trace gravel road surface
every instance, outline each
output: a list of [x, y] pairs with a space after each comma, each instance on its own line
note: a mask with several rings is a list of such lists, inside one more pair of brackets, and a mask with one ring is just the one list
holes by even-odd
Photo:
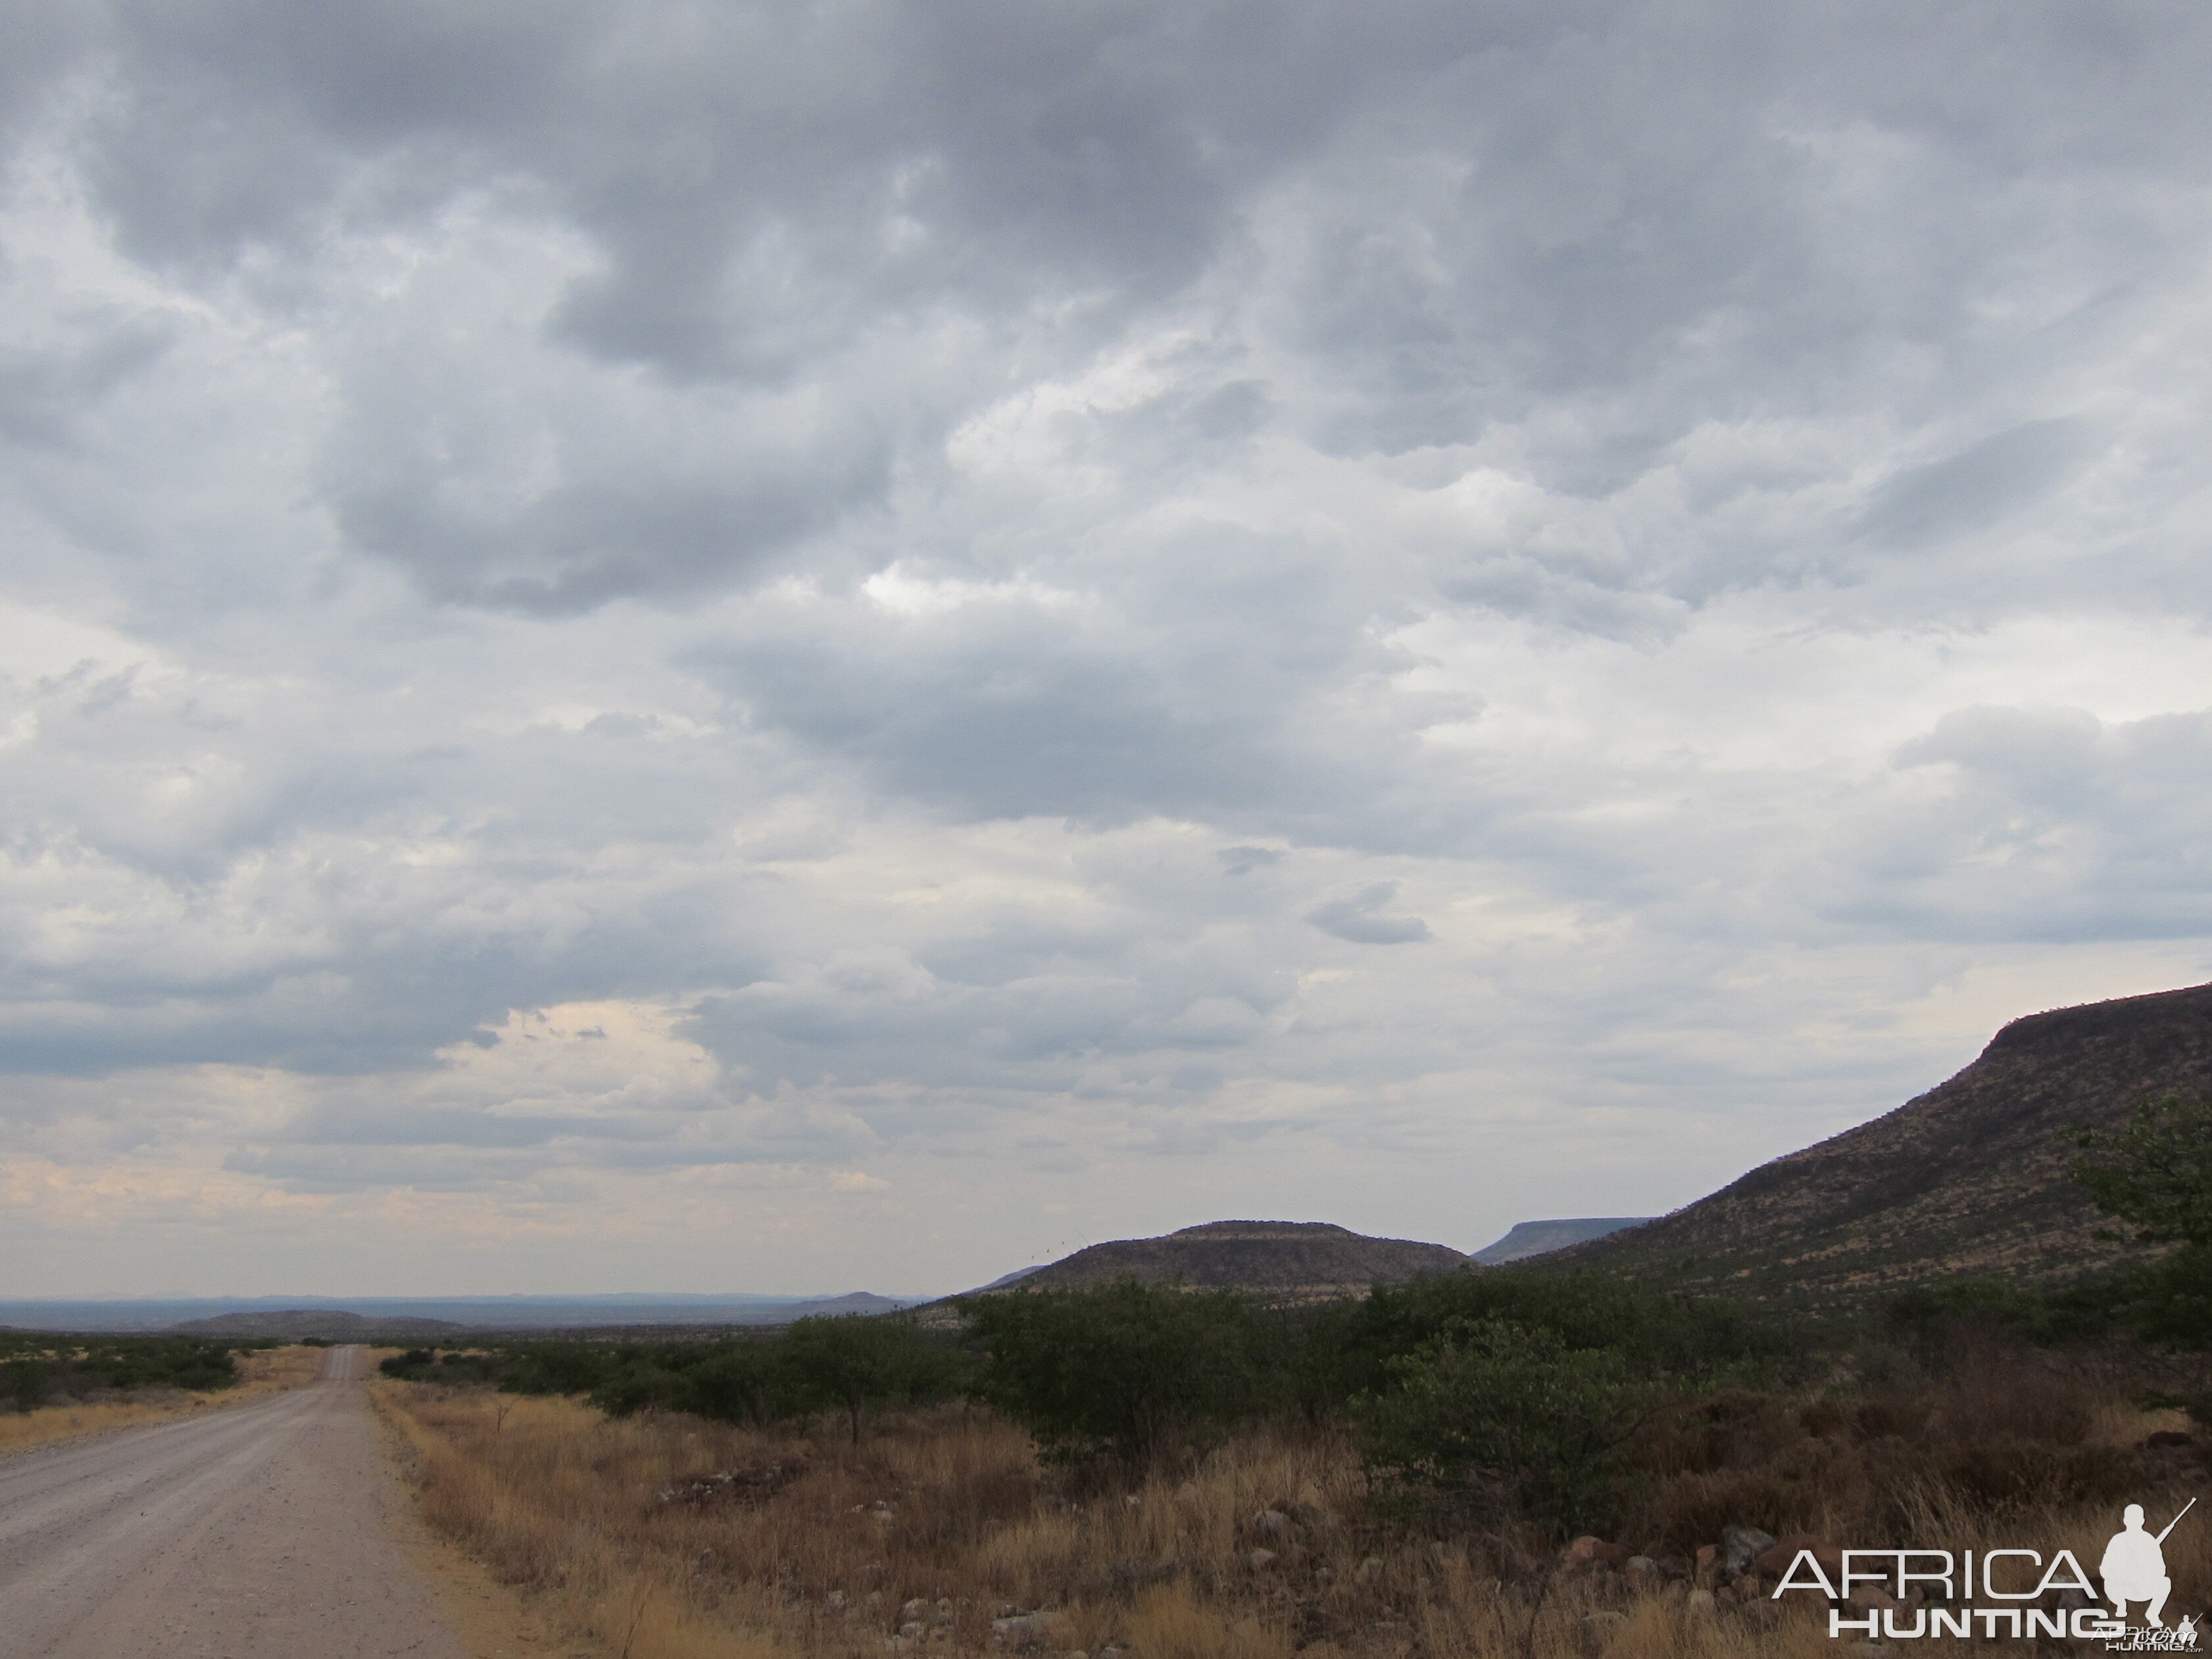
[[440, 1612], [428, 1583], [399, 1549], [388, 1516], [400, 1499], [360, 1381], [368, 1370], [363, 1349], [331, 1349], [317, 1382], [261, 1401], [0, 1459], [0, 1659], [465, 1659], [461, 1644]]

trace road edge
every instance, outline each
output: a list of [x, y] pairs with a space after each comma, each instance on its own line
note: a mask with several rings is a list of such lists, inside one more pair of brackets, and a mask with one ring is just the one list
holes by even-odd
[[471, 1659], [607, 1659], [607, 1650], [589, 1632], [567, 1630], [526, 1590], [499, 1580], [485, 1565], [430, 1526], [420, 1511], [422, 1462], [374, 1384], [366, 1384], [368, 1403], [392, 1474], [381, 1493], [386, 1522], [405, 1555], [430, 1583], [440, 1605]]

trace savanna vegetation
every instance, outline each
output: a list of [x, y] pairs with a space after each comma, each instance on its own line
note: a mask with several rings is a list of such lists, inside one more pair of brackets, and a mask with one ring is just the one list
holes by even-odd
[[[802, 1322], [787, 1331], [686, 1343], [533, 1342], [396, 1356], [380, 1401], [416, 1455], [427, 1514], [513, 1580], [533, 1587], [626, 1656], [962, 1654], [1026, 1650], [1100, 1659], [1273, 1659], [1273, 1656], [1735, 1656], [1833, 1653], [1824, 1598], [1771, 1595], [1796, 1547], [2069, 1548], [2093, 1567], [2126, 1501], [2168, 1517], [2205, 1483], [2209, 1327], [2190, 1322], [2194, 1280], [2172, 1265], [2201, 1247], [2181, 1157], [2197, 1126], [2162, 1104], [2134, 1140], [2090, 1141], [2083, 1164], [2115, 1224], [2155, 1229], [2172, 1254], [2097, 1285], [2051, 1291], [1982, 1282], [1923, 1288], [1852, 1321], [1808, 1326], [1603, 1276], [1531, 1267], [1438, 1275], [1316, 1310], [1141, 1283], [973, 1297], [934, 1326], [908, 1317]], [[2177, 1530], [2166, 1547], [2177, 1613], [2212, 1607], [2212, 1524]]]
[[206, 1341], [187, 1338], [0, 1331], [0, 1455], [106, 1430], [151, 1422], [304, 1383], [314, 1378], [322, 1357], [319, 1349], [258, 1340]]
[[76, 1401], [158, 1389], [212, 1392], [231, 1388], [238, 1380], [236, 1354], [276, 1346], [269, 1343], [211, 1342], [170, 1336], [63, 1335], [34, 1332], [0, 1332], [0, 1404], [25, 1413], [52, 1402]]

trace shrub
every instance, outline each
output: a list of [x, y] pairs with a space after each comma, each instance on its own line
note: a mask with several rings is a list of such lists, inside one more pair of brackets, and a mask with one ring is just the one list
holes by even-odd
[[52, 1384], [49, 1365], [37, 1359], [21, 1358], [0, 1364], [0, 1395], [18, 1412], [27, 1413], [45, 1403]]
[[1286, 1396], [1281, 1338], [1249, 1300], [1230, 1291], [1197, 1291], [1128, 1278], [1091, 1289], [1015, 1291], [965, 1299], [957, 1304], [970, 1333], [988, 1355], [981, 1384], [984, 1395], [1027, 1427], [1048, 1455], [1061, 1461], [1109, 1456], [1142, 1464], [1164, 1450], [1271, 1408]]
[[1455, 1326], [1498, 1322], [1556, 1337], [1567, 1349], [1618, 1351], [1641, 1370], [1688, 1383], [1717, 1382], [1774, 1369], [1792, 1353], [1797, 1333], [1729, 1304], [1677, 1297], [1604, 1273], [1510, 1267], [1459, 1271], [1376, 1288], [1364, 1301], [1334, 1304], [1316, 1318], [1301, 1347], [1297, 1368], [1299, 1391], [1310, 1409], [1322, 1413], [1361, 1395], [1387, 1390], [1394, 1362], [1433, 1344]]
[[2105, 1212], [2131, 1223], [2143, 1241], [2212, 1246], [2212, 1098], [2172, 1095], [2142, 1102], [2127, 1127], [2115, 1133], [2085, 1127], [2074, 1132], [2074, 1142], [2087, 1155], [2074, 1161], [2070, 1171]]
[[793, 1413], [792, 1390], [776, 1347], [768, 1341], [750, 1340], [717, 1345], [681, 1376], [682, 1389], [670, 1404], [714, 1420], [765, 1426]]
[[97, 1391], [129, 1392], [149, 1388], [175, 1388], [211, 1392], [228, 1388], [237, 1380], [233, 1351], [269, 1346], [266, 1342], [222, 1343], [167, 1336], [59, 1336], [48, 1333], [0, 1334], [0, 1355], [13, 1354], [0, 1364], [0, 1395], [26, 1412], [54, 1397], [80, 1398]]
[[1455, 1518], [1495, 1523], [1526, 1519], [1555, 1535], [1610, 1529], [1618, 1521], [1621, 1498], [1621, 1449], [1662, 1397], [1660, 1387], [1617, 1348], [1571, 1346], [1559, 1333], [1496, 1320], [1453, 1321], [1437, 1338], [1386, 1364], [1390, 1388], [1355, 1401], [1353, 1416], [1364, 1460], [1373, 1474], [1418, 1506]]

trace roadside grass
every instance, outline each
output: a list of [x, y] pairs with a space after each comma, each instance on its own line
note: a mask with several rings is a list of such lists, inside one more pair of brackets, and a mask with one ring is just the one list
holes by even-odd
[[235, 1358], [239, 1381], [228, 1389], [210, 1393], [169, 1389], [140, 1390], [121, 1397], [42, 1406], [28, 1413], [0, 1413], [0, 1457], [116, 1430], [167, 1421], [246, 1403], [313, 1382], [326, 1350], [306, 1346], [281, 1346], [244, 1352]]
[[[1036, 1652], [1164, 1659], [1807, 1659], [1838, 1651], [1814, 1597], [1693, 1605], [1685, 1577], [1638, 1589], [1622, 1575], [1571, 1577], [1549, 1571], [1550, 1553], [1501, 1535], [1440, 1533], [1380, 1519], [1353, 1446], [1336, 1428], [1292, 1421], [1244, 1428], [1207, 1452], [1119, 1481], [1042, 1462], [1026, 1433], [988, 1409], [957, 1405], [883, 1415], [855, 1446], [841, 1422], [763, 1431], [654, 1411], [613, 1419], [578, 1401], [435, 1384], [376, 1382], [371, 1397], [412, 1449], [423, 1514], [433, 1526], [620, 1659], [848, 1659]], [[2121, 1389], [2009, 1365], [1873, 1398], [1806, 1392], [1737, 1397], [1707, 1422], [1654, 1434], [1645, 1451], [1653, 1476], [1624, 1535], [1640, 1548], [1671, 1552], [1733, 1520], [1781, 1531], [1787, 1523], [1855, 1547], [2072, 1548], [2091, 1573], [2117, 1522], [2118, 1493], [2169, 1515], [2205, 1474], [2194, 1453], [2143, 1453], [2142, 1437], [2174, 1419], [2130, 1407]], [[2212, 1523], [2179, 1531], [2166, 1546], [2176, 1612], [2212, 1605]], [[1968, 1643], [1929, 1638], [1914, 1646], [1929, 1656], [1968, 1652]], [[994, 1633], [993, 1620], [1042, 1611], [1043, 1622]]]

